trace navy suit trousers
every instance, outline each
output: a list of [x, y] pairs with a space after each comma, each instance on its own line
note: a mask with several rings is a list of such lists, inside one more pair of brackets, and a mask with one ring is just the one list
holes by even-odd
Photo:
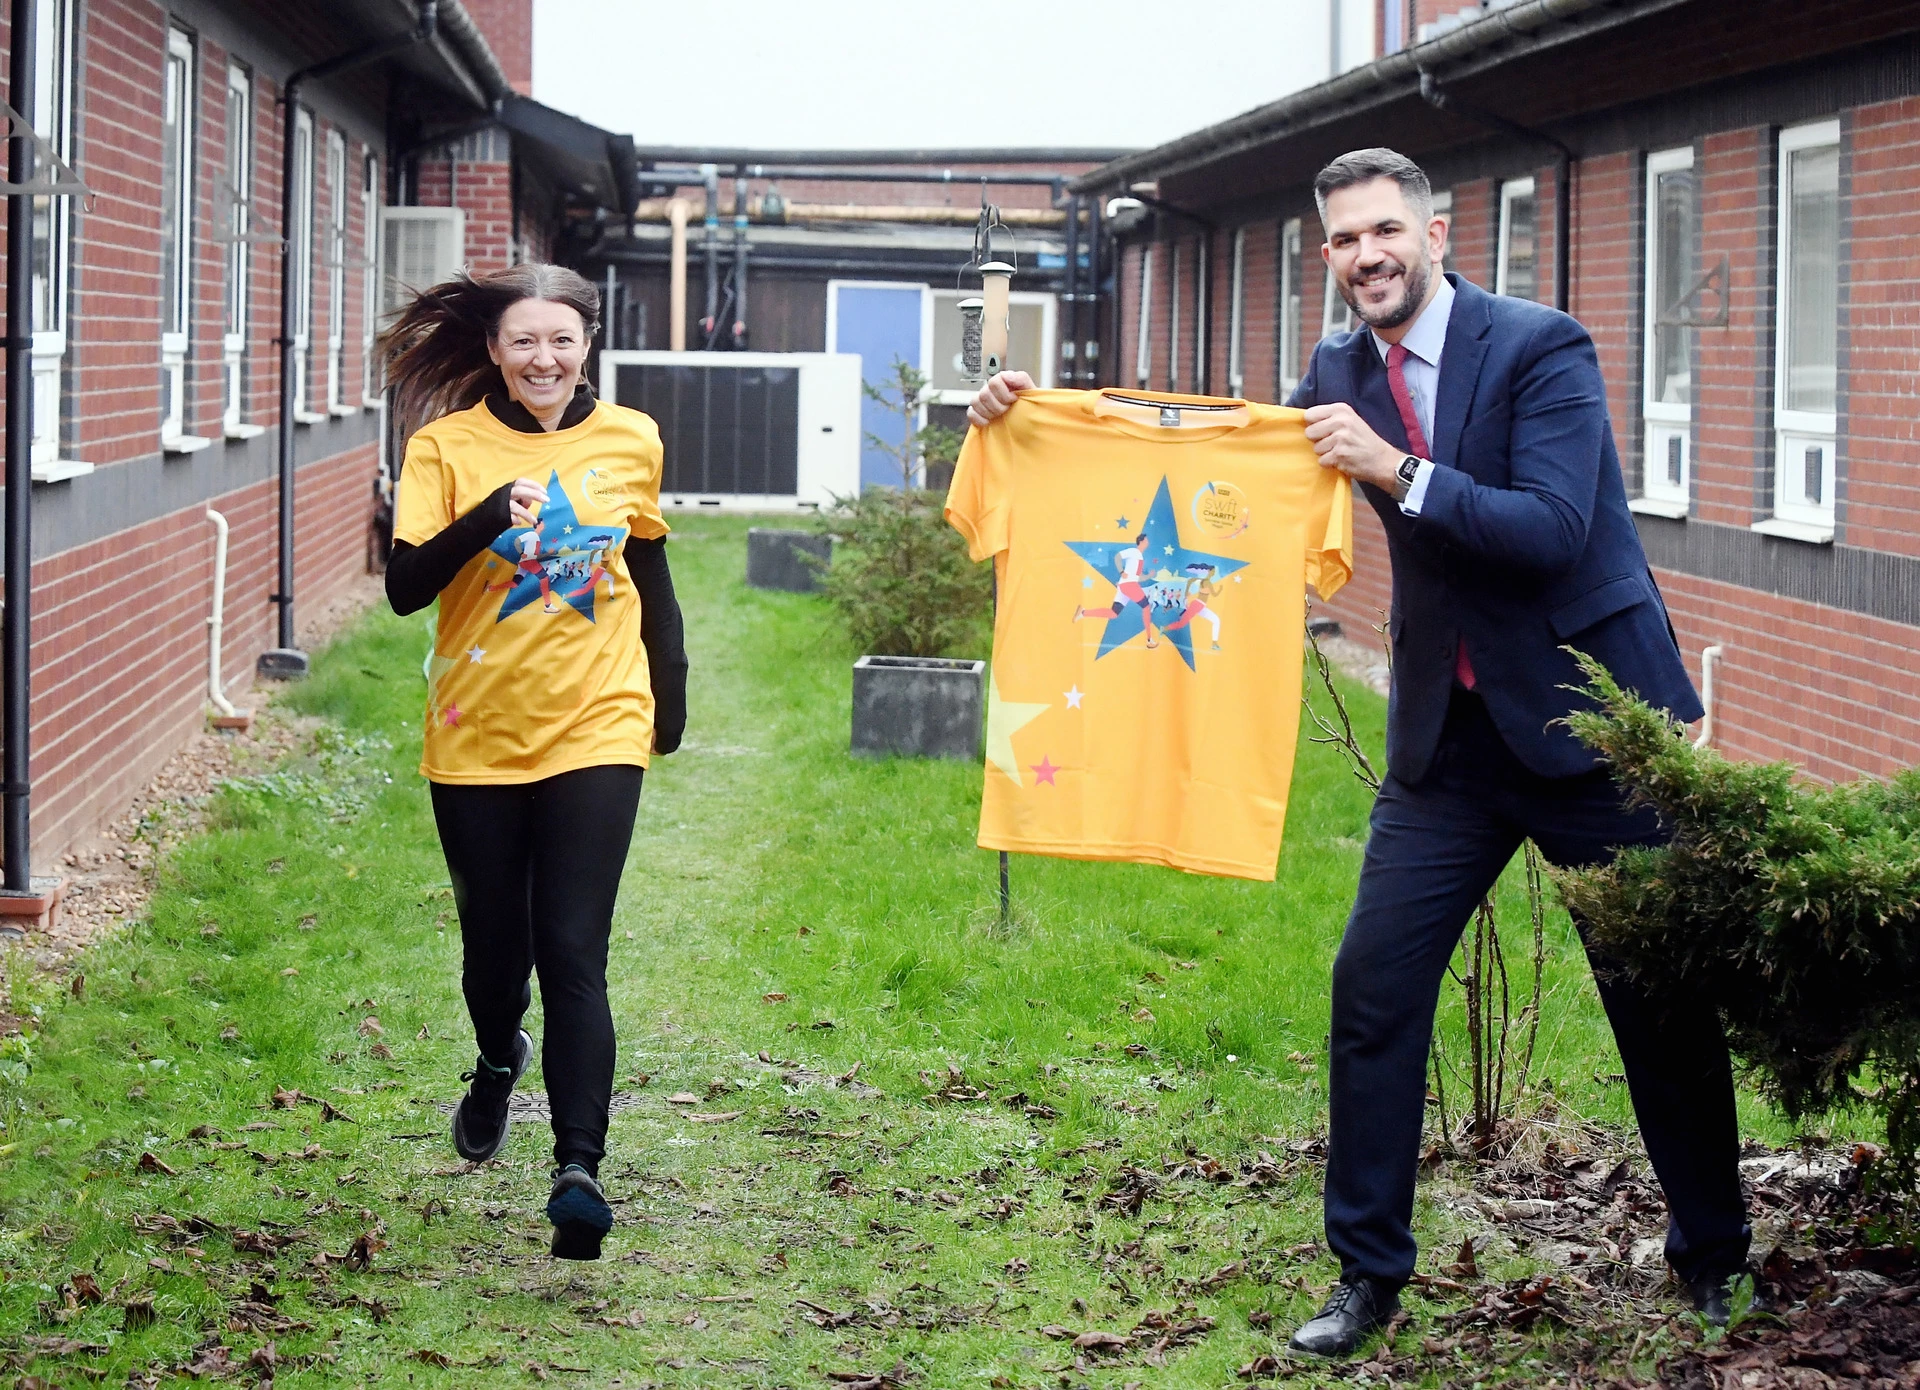
[[[1325, 1196], [1326, 1233], [1346, 1277], [1365, 1276], [1397, 1289], [1414, 1273], [1416, 1249], [1410, 1223], [1425, 1104], [1429, 1046], [1441, 979], [1470, 915], [1525, 839], [1531, 837], [1549, 862], [1566, 868], [1603, 861], [1621, 846], [1663, 843], [1669, 833], [1650, 809], [1629, 809], [1605, 770], [1552, 779], [1531, 773], [1510, 752], [1477, 696], [1456, 686], [1433, 764], [1415, 786], [1388, 777], [1375, 803], [1357, 897], [1334, 967], [1330, 1059], [1331, 1130]], [[1729, 1274], [1743, 1266], [1751, 1236], [1738, 1173], [1738, 1137], [1730, 1060], [1716, 1011], [1698, 1000], [1665, 1006], [1615, 972], [1588, 946], [1598, 989], [1617, 1041], [1645, 1145], [1671, 1212], [1666, 1257], [1683, 1279]]]

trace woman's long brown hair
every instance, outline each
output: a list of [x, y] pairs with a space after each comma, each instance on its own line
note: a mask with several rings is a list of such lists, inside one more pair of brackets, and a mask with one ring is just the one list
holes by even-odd
[[449, 280], [421, 292], [380, 336], [377, 351], [385, 365], [387, 382], [396, 391], [396, 408], [403, 428], [411, 429], [448, 413], [475, 405], [503, 382], [499, 371], [488, 354], [488, 345], [497, 335], [501, 319], [510, 305], [529, 298], [566, 305], [579, 312], [589, 341], [599, 327], [600, 294], [591, 282], [569, 268], [544, 263], [526, 263], [476, 274], [462, 271]]

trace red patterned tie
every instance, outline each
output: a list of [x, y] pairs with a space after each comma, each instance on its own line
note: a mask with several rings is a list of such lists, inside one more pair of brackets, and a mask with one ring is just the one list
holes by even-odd
[[[1392, 344], [1387, 355], [1387, 370], [1389, 386], [1405, 429], [1410, 450], [1420, 458], [1431, 459], [1431, 453], [1404, 374], [1404, 363], [1409, 354], [1403, 344]], [[1475, 688], [1476, 679], [1462, 634], [1457, 636], [1456, 680], [1469, 691]]]

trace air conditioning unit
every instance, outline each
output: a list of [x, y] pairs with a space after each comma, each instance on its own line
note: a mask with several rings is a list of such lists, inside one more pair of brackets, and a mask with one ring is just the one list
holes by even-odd
[[389, 206], [382, 210], [382, 276], [380, 305], [383, 316], [402, 310], [420, 291], [447, 280], [464, 264], [464, 210], [456, 207]]

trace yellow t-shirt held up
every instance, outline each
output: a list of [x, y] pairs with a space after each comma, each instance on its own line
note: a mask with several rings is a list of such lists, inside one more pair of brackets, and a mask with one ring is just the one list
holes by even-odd
[[1188, 871], [1271, 881], [1275, 875], [1299, 724], [1306, 585], [1329, 597], [1351, 577], [1352, 492], [1344, 476], [1319, 464], [1298, 410], [1200, 397], [1107, 391], [1035, 390], [994, 426], [970, 431], [957, 464], [945, 511], [977, 560], [994, 558], [999, 581], [979, 844], [986, 848], [1165, 865]]
[[654, 705], [640, 629], [640, 602], [625, 566], [623, 547], [629, 538], [657, 539], [669, 531], [657, 505], [663, 451], [656, 424], [644, 414], [602, 401], [584, 421], [553, 432], [521, 433], [498, 421], [483, 403], [441, 418], [412, 435], [403, 465], [395, 525], [395, 539], [419, 545], [519, 476], [544, 483], [548, 496], [532, 528], [511, 527], [465, 566], [440, 597], [434, 646], [430, 659], [422, 773], [434, 782], [522, 784], [590, 765], [650, 763]]

